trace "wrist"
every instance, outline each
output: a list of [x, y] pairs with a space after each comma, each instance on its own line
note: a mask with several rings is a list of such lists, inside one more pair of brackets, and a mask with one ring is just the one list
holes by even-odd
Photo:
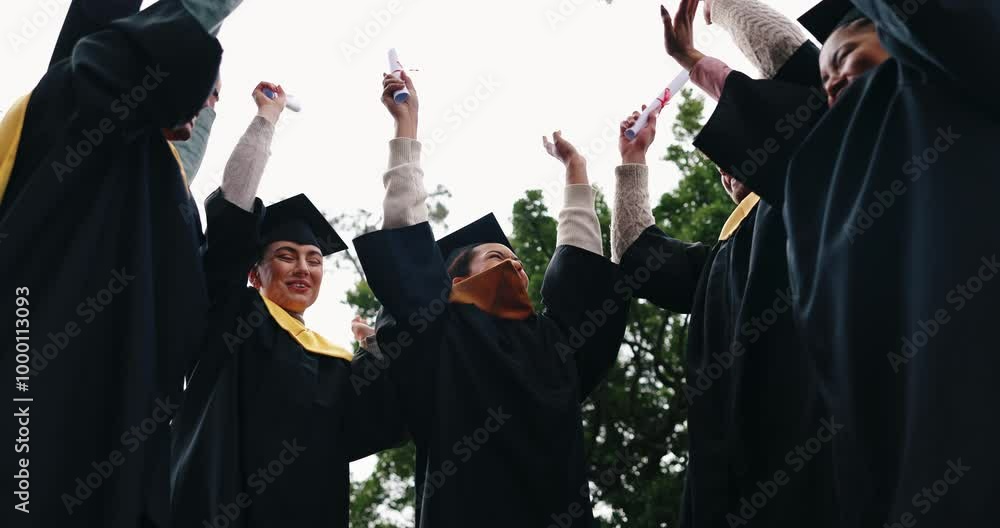
[[257, 115], [263, 118], [273, 125], [277, 124], [281, 111], [281, 109], [279, 108], [268, 106], [270, 107], [263, 107], [259, 109]]
[[690, 71], [701, 60], [705, 57], [703, 53], [695, 49], [691, 49], [671, 55], [674, 60], [686, 70]]
[[397, 120], [395, 124], [395, 138], [405, 138], [416, 139], [417, 131], [417, 123], [415, 119], [411, 120], [406, 119], [402, 120]]
[[633, 164], [646, 165], [646, 159], [645, 152], [640, 153], [626, 153], [622, 155], [622, 165]]

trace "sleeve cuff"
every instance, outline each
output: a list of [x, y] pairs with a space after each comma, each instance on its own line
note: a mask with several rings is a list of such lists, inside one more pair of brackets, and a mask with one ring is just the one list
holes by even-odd
[[589, 184], [571, 184], [565, 186], [564, 195], [564, 207], [571, 207], [594, 208], [595, 199], [593, 187]]
[[417, 140], [409, 138], [396, 138], [389, 141], [390, 152], [389, 159], [389, 169], [409, 163], [420, 163], [421, 143]]
[[722, 61], [713, 57], [706, 56], [697, 63], [690, 71], [690, 78], [691, 82], [707, 93], [711, 97], [717, 101], [721, 98], [722, 91], [727, 77], [731, 73], [732, 69]]
[[[630, 163], [616, 167], [615, 172], [616, 177], [618, 180], [637, 180], [648, 179], [648, 166], [643, 164]], [[638, 183], [646, 184], [646, 181], [639, 181]], [[621, 183], [626, 183], [625, 181]]]

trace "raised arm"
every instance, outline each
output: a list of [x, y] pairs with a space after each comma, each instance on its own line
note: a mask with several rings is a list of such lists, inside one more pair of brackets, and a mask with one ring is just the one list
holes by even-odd
[[[394, 119], [395, 134], [389, 145], [390, 149], [388, 169], [382, 178], [386, 193], [383, 203], [383, 230], [414, 225], [427, 221], [426, 192], [423, 182], [423, 172], [420, 166], [421, 144], [416, 139], [418, 120], [419, 100], [411, 78], [403, 71], [400, 79], [384, 74], [382, 101]], [[393, 94], [405, 86], [411, 94], [404, 103], [396, 103], [393, 99]]]
[[[135, 15], [111, 22], [106, 29], [82, 38], [74, 48], [67, 66], [73, 89], [72, 93], [85, 121], [107, 119], [113, 123], [125, 125], [121, 129], [152, 127], [170, 128], [189, 120], [201, 109], [216, 79], [222, 50], [219, 44], [177, 0], [163, 0]], [[67, 69], [54, 69], [46, 75], [61, 75]]]
[[630, 142], [624, 132], [633, 125], [640, 113], [636, 111], [620, 125], [619, 146], [623, 162], [616, 170], [616, 186], [612, 225], [613, 260], [620, 263], [623, 274], [627, 277], [649, 276], [646, 282], [629, 281], [628, 285], [632, 295], [649, 300], [659, 306], [680, 313], [690, 313], [698, 280], [710, 250], [705, 244], [683, 242], [669, 237], [657, 228], [650, 206], [646, 154], [655, 137], [656, 119], [652, 117], [646, 127]]
[[203, 162], [212, 128], [216, 117], [215, 105], [218, 101], [221, 81], [217, 80], [215, 87], [208, 99], [206, 105], [199, 113], [190, 139], [186, 141], [173, 141], [173, 145], [177, 150], [187, 178], [188, 185], [191, 186]]
[[[382, 175], [386, 193], [383, 203], [384, 217], [382, 229], [356, 237], [354, 244], [370, 288], [385, 309], [395, 331], [418, 331], [425, 339], [428, 326], [442, 318], [429, 318], [424, 315], [432, 303], [446, 302], [450, 284], [443, 260], [427, 219], [426, 194], [423, 183], [423, 173], [419, 165], [420, 144], [416, 141], [419, 101], [413, 80], [404, 72], [400, 80], [385, 74], [382, 85], [382, 100], [394, 121], [395, 133], [390, 143], [389, 170]], [[405, 103], [395, 103], [392, 94], [405, 86], [411, 94]], [[379, 344], [384, 349], [382, 326], [377, 325]]]
[[50, 60], [50, 66], [69, 57], [73, 49], [81, 38], [105, 28], [111, 21], [133, 15], [139, 11], [141, 6], [142, 0], [72, 0], [57, 39], [53, 54]]
[[[819, 84], [818, 50], [801, 31], [795, 22], [758, 0], [707, 0], [705, 14], [710, 23], [714, 20], [729, 33], [741, 51], [760, 72], [764, 78], [809, 85]], [[698, 0], [682, 0], [677, 12], [673, 19], [665, 8], [661, 8], [667, 53], [679, 64], [690, 72], [691, 80], [714, 99], [719, 100], [732, 69], [717, 58], [705, 55], [694, 47], [693, 28]]]
[[782, 68], [808, 40], [795, 21], [759, 0], [706, 0], [709, 21], [716, 23], [728, 32], [741, 52], [758, 70], [763, 78], [773, 79]]
[[[257, 243], [259, 224], [263, 214], [262, 202], [255, 197], [270, 153], [269, 148], [273, 137], [274, 127], [285, 105], [285, 95], [280, 86], [262, 82], [254, 89], [253, 97], [258, 107], [258, 112], [232, 153], [225, 169], [220, 190], [212, 194], [206, 203], [208, 226], [206, 233], [205, 267], [210, 296], [214, 301], [228, 294], [242, 291], [247, 282], [247, 273], [258, 257]], [[273, 101], [264, 94], [264, 88], [269, 88], [277, 95]]]
[[543, 136], [543, 146], [549, 154], [563, 163], [566, 169], [566, 183], [564, 193], [564, 204], [558, 218], [556, 246], [571, 245], [603, 256], [601, 229], [595, 209], [595, 201], [594, 192], [587, 175], [586, 161], [568, 141], [563, 138], [560, 131], [555, 131], [551, 142]]

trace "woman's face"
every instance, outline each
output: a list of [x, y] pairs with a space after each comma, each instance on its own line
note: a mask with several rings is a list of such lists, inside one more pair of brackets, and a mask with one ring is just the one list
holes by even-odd
[[319, 248], [313, 245], [302, 245], [288, 241], [277, 241], [268, 245], [260, 261], [250, 273], [250, 283], [270, 300], [291, 313], [300, 315], [315, 302], [318, 296], [323, 276], [323, 257]]
[[[487, 270], [507, 260], [512, 260], [513, 264], [519, 275], [525, 288], [528, 286], [529, 279], [524, 269], [522, 264], [515, 254], [509, 248], [502, 244], [496, 243], [490, 243], [477, 246], [473, 249], [474, 255], [469, 264], [469, 276], [472, 276]], [[469, 277], [456, 277], [453, 280], [454, 285]]]
[[889, 54], [881, 45], [874, 25], [866, 19], [861, 19], [834, 31], [824, 44], [820, 54], [820, 70], [823, 84], [828, 97], [828, 103], [831, 108], [845, 88], [861, 76], [889, 59]]

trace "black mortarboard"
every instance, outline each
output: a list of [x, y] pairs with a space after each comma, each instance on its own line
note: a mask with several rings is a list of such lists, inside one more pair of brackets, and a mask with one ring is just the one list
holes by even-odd
[[494, 215], [491, 213], [459, 229], [440, 239], [437, 243], [440, 251], [445, 260], [446, 265], [450, 265], [459, 254], [461, 250], [469, 246], [490, 243], [499, 243], [513, 250], [512, 246], [507, 238]]
[[801, 16], [798, 20], [820, 43], [824, 43], [836, 29], [865, 17], [865, 15], [854, 6], [850, 0], [823, 0]]
[[263, 248], [274, 241], [285, 240], [297, 243], [318, 246], [324, 256], [344, 250], [347, 246], [323, 215], [304, 194], [299, 194], [266, 207], [260, 233], [260, 246]]

